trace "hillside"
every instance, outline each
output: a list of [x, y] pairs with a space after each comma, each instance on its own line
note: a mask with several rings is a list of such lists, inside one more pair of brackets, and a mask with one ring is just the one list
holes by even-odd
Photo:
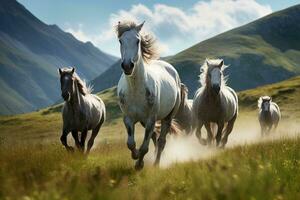
[[[60, 112], [63, 104], [59, 104], [39, 111], [20, 115], [8, 116], [0, 116], [0, 129], [1, 130], [0, 138], [7, 140], [38, 141], [44, 140], [49, 142], [56, 141], [60, 134], [61, 122], [61, 116]], [[280, 107], [282, 114], [283, 120], [291, 120], [295, 123], [300, 123], [300, 76], [278, 83], [264, 86], [249, 90], [243, 91], [238, 94], [239, 98], [239, 111], [240, 109], [242, 119], [248, 116], [254, 117], [256, 122], [257, 104], [258, 98], [263, 95], [271, 95], [274, 101], [277, 102]], [[113, 87], [98, 94], [103, 100], [106, 105], [107, 115], [107, 120], [105, 124], [103, 137], [107, 139], [116, 137], [117, 136], [121, 139], [125, 139], [125, 136], [121, 117], [122, 115], [117, 102], [116, 93], [116, 88]]]
[[[298, 182], [300, 177], [299, 148], [300, 143], [299, 136], [295, 138], [287, 138], [288, 133], [293, 132], [292, 126], [299, 123], [300, 110], [294, 108], [300, 108], [300, 76], [282, 82], [241, 92], [239, 96], [241, 109], [235, 128], [229, 139], [230, 146], [224, 150], [207, 149], [197, 143], [196, 138], [187, 139], [179, 136], [177, 142], [168, 138], [165, 152], [162, 158], [162, 163], [172, 162], [164, 168], [156, 168], [152, 167], [153, 144], [150, 145], [150, 150], [146, 158], [145, 168], [140, 172], [135, 172], [126, 143], [126, 135], [115, 93], [115, 88], [108, 89], [99, 94], [105, 103], [108, 111], [107, 121], [97, 137], [95, 146], [87, 159], [78, 154], [68, 154], [59, 142], [62, 124], [60, 115], [61, 105], [50, 107], [36, 112], [12, 116], [0, 116], [0, 169], [0, 199], [144, 199], [286, 199], [300, 199]], [[256, 103], [258, 96], [270, 93], [283, 111], [283, 122], [278, 127], [285, 132], [273, 134], [271, 138], [256, 138], [255, 144], [246, 144], [237, 136], [244, 137], [248, 134], [247, 141], [256, 134], [254, 127], [258, 127], [256, 116]], [[138, 125], [136, 132], [136, 138], [140, 144], [143, 132]], [[191, 155], [198, 155], [195, 157], [186, 157]], [[179, 156], [172, 159], [174, 155]]]
[[59, 83], [57, 73], [57, 68], [63, 66], [76, 66], [78, 73], [87, 80], [91, 80], [104, 71], [112, 64], [116, 61], [116, 58], [101, 51], [94, 46], [90, 42], [84, 43], [80, 42], [69, 33], [64, 32], [57, 25], [48, 25], [42, 22], [34, 16], [23, 6], [14, 0], [2, 0], [0, 3], [0, 89], [1, 93], [0, 98], [0, 114], [7, 114], [22, 113], [35, 110], [53, 103], [59, 99]]
[[[231, 66], [225, 72], [226, 75], [230, 75], [229, 80], [229, 85], [239, 91], [252, 88], [263, 85], [280, 81], [291, 77], [300, 73], [300, 4], [272, 14], [238, 28], [231, 30], [199, 43], [173, 56], [168, 57], [166, 60], [175, 66], [178, 71], [183, 82], [189, 87], [191, 97], [199, 85], [198, 80], [199, 69], [206, 58], [223, 58], [226, 64]], [[118, 80], [121, 73], [121, 68], [114, 65], [113, 69], [109, 69], [100, 76], [108, 78], [111, 80]], [[100, 77], [96, 85], [104, 85]], [[116, 81], [108, 87], [116, 85]], [[112, 70], [116, 73], [111, 73]]]

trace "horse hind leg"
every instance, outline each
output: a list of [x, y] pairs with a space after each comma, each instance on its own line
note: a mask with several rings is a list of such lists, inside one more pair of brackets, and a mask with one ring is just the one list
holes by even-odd
[[235, 115], [228, 123], [225, 130], [225, 133], [222, 139], [221, 143], [223, 144], [221, 144], [222, 146], [220, 147], [224, 148], [227, 143], [229, 134], [232, 132], [234, 125], [235, 122], [237, 117], [237, 114], [235, 114]]
[[161, 154], [165, 146], [166, 142], [166, 136], [167, 134], [170, 130], [171, 125], [172, 121], [172, 118], [170, 117], [164, 118], [166, 119], [161, 120], [161, 132], [157, 142], [157, 153], [156, 158], [154, 164], [155, 166], [159, 165], [161, 156]]
[[89, 153], [94, 143], [94, 141], [99, 132], [100, 129], [104, 121], [104, 117], [102, 117], [99, 123], [96, 127], [96, 128], [92, 130], [92, 133], [87, 145], [87, 149], [86, 154], [90, 154]]
[[152, 134], [151, 138], [153, 142], [155, 149], [155, 153], [157, 153], [157, 136], [158, 134], [154, 131]]

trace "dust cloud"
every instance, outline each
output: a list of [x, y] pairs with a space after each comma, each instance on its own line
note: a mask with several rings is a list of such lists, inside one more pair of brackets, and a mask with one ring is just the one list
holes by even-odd
[[[225, 149], [232, 148], [236, 146], [247, 145], [255, 143], [263, 142], [282, 139], [288, 138], [299, 137], [300, 135], [300, 127], [297, 123], [289, 121], [282, 121], [277, 128], [276, 132], [272, 132], [267, 136], [261, 137], [259, 124], [257, 118], [252, 116], [248, 117], [244, 116], [237, 120], [234, 128], [228, 139], [228, 142]], [[171, 166], [172, 164], [198, 160], [203, 159], [208, 159], [212, 157], [217, 155], [221, 150], [215, 147], [210, 147], [201, 145], [194, 134], [188, 136], [184, 135], [180, 136], [168, 136], [167, 143], [161, 158], [161, 162], [160, 167], [165, 168]], [[145, 162], [151, 165], [153, 162], [155, 157], [154, 152], [153, 146], [145, 158]], [[203, 137], [206, 137], [206, 132], [203, 126], [202, 133]]]

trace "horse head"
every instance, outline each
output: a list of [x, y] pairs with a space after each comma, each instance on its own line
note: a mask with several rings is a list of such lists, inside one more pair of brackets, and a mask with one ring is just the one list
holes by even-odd
[[72, 95], [74, 91], [74, 85], [75, 77], [73, 76], [75, 71], [75, 69], [74, 67], [70, 69], [64, 68], [63, 69], [59, 68], [60, 79], [61, 89], [61, 95], [65, 102], [66, 101], [70, 101]]
[[268, 96], [262, 96], [264, 97], [260, 97], [259, 102], [258, 100], [259, 106], [262, 110], [262, 111], [267, 112], [271, 111], [270, 110], [270, 105], [272, 101], [272, 98]]
[[119, 32], [123, 32], [121, 31], [123, 25], [124, 27], [123, 33], [119, 34], [120, 49], [121, 55], [121, 59], [122, 61], [121, 66], [126, 76], [127, 75], [131, 75], [134, 70], [134, 68], [136, 64], [141, 56], [141, 41], [142, 39], [140, 35], [140, 32], [144, 24], [144, 22], [138, 25], [133, 24], [129, 24], [128, 27], [127, 27], [119, 22], [118, 27], [119, 25]]
[[222, 82], [223, 72], [224, 61], [222, 60], [206, 60], [206, 64], [208, 68], [207, 74], [208, 76], [208, 83], [216, 94], [218, 94], [220, 91]]

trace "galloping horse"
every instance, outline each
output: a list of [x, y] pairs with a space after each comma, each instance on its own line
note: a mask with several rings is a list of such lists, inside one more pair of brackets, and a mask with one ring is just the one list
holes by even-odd
[[275, 131], [281, 118], [281, 115], [279, 107], [275, 102], [273, 102], [271, 97], [267, 96], [262, 96], [264, 97], [260, 97], [258, 101], [259, 115], [259, 120], [261, 128], [261, 135], [263, 136], [267, 134], [271, 131], [273, 125], [274, 125], [274, 129]]
[[[67, 135], [71, 132], [76, 144], [77, 148], [84, 152], [84, 148], [88, 130], [92, 130], [92, 134], [88, 142], [87, 149], [86, 153], [88, 154], [94, 143], [94, 140], [98, 133], [102, 125], [105, 120], [105, 116], [106, 112], [104, 103], [98, 96], [91, 94], [91, 89], [87, 87], [84, 81], [82, 81], [76, 73], [74, 68], [69, 69], [64, 67], [63, 69], [59, 69], [61, 88], [61, 94], [65, 102], [62, 111], [63, 124], [63, 128], [62, 135], [60, 139], [63, 145], [70, 151], [74, 151], [73, 147], [69, 146], [67, 143]], [[81, 139], [79, 140], [78, 132], [81, 131]]]
[[[238, 98], [234, 90], [227, 86], [226, 85], [226, 81], [224, 80], [223, 71], [225, 67], [223, 60], [217, 59], [212, 59], [210, 60], [206, 59], [205, 63], [201, 66], [202, 73], [200, 76], [200, 81], [202, 85], [197, 91], [194, 98], [193, 105], [193, 129], [196, 129], [196, 135], [201, 143], [202, 140], [201, 135], [201, 129], [204, 124], [207, 131], [207, 142], [211, 144], [213, 137], [212, 128], [212, 124], [216, 123], [218, 127], [216, 138], [216, 144], [218, 147], [221, 141], [222, 148], [227, 144], [228, 136], [231, 132], [238, 114]], [[222, 139], [222, 134], [225, 123], [227, 123], [227, 125]]]
[[[148, 151], [149, 142], [152, 137], [156, 121], [161, 120], [161, 131], [157, 143], [157, 153], [154, 165], [159, 164], [162, 151], [166, 143], [166, 135], [170, 130], [171, 126], [175, 126], [172, 119], [176, 114], [181, 102], [181, 92], [180, 79], [178, 74], [174, 67], [163, 61], [155, 60], [157, 53], [155, 47], [155, 40], [151, 35], [140, 33], [144, 23], [138, 25], [133, 22], [120, 22], [116, 27], [117, 34], [120, 43], [120, 47], [123, 73], [119, 81], [117, 91], [120, 107], [124, 115], [123, 120], [127, 130], [128, 136], [127, 145], [131, 152], [132, 159], [137, 159], [135, 166], [137, 170], [143, 168], [144, 164], [143, 158]], [[145, 128], [145, 133], [143, 142], [139, 150], [136, 149], [136, 145], [134, 137], [134, 126], [139, 121]]]

